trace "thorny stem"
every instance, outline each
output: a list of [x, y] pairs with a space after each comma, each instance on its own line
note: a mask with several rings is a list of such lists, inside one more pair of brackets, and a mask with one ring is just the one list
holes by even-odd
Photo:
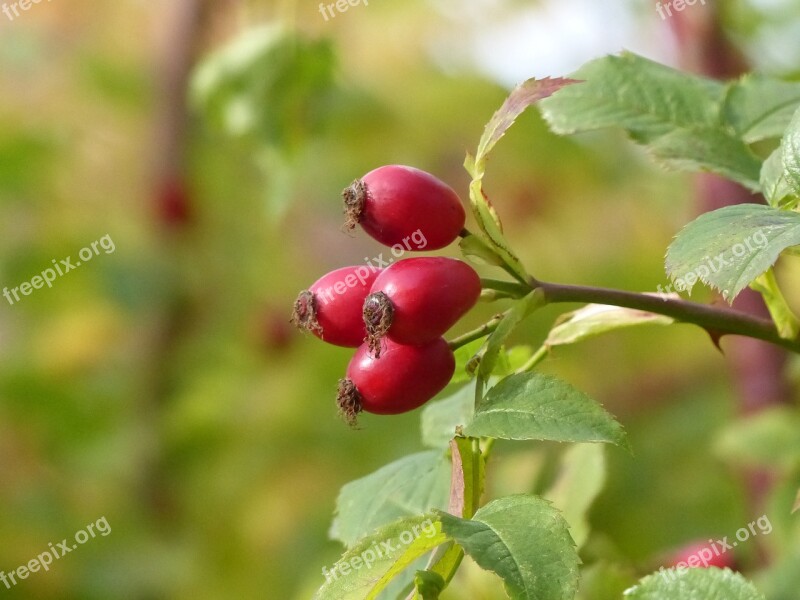
[[546, 303], [578, 302], [583, 303], [595, 303], [629, 308], [667, 316], [680, 322], [694, 324], [703, 328], [716, 338], [727, 334], [744, 336], [768, 342], [800, 354], [800, 340], [782, 338], [775, 325], [771, 320], [758, 317], [736, 310], [646, 294], [602, 288], [548, 283], [531, 281], [531, 289], [542, 289]]
[[[566, 303], [593, 303], [634, 309], [670, 317], [679, 322], [700, 326], [716, 339], [725, 335], [738, 335], [764, 341], [800, 354], [800, 339], [781, 337], [776, 325], [770, 320], [730, 308], [707, 305], [675, 298], [597, 287], [572, 285], [541, 282], [531, 277], [527, 286], [518, 283], [488, 279], [481, 279], [484, 288], [500, 292], [505, 297], [520, 298], [539, 288], [544, 294], [545, 304]], [[504, 315], [497, 315], [482, 326], [449, 342], [453, 350], [495, 331]], [[531, 360], [535, 364], [522, 366], [521, 372], [528, 370], [546, 356], [547, 351], [541, 348]]]

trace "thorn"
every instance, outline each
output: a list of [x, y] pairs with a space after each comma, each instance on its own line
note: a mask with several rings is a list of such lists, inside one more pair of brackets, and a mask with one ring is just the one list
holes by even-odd
[[709, 329], [704, 329], [709, 336], [714, 346], [718, 349], [720, 353], [724, 355], [724, 352], [720, 344], [721, 338], [726, 334], [717, 330]]

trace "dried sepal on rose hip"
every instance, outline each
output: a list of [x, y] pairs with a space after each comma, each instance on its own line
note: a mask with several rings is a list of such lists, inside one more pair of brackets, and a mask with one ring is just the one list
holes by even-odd
[[413, 345], [424, 344], [439, 338], [476, 304], [481, 294], [481, 283], [478, 275], [469, 265], [457, 259], [438, 257], [421, 257], [401, 260], [386, 268], [375, 280], [363, 306], [363, 314], [368, 344], [377, 357], [381, 355], [382, 339], [387, 338], [397, 343]]
[[299, 328], [312, 333], [325, 342], [344, 347], [358, 347], [364, 341], [366, 334], [362, 313], [364, 301], [381, 270], [363, 265], [340, 268], [325, 275], [299, 294], [295, 302], [291, 321]]
[[366, 344], [361, 346], [349, 363], [345, 378], [340, 380], [337, 402], [341, 416], [351, 425], [356, 424], [358, 414], [363, 411], [383, 415], [391, 415], [407, 412], [420, 407], [447, 386], [455, 370], [455, 360], [453, 352], [444, 339], [439, 338], [424, 345], [410, 346], [387, 341], [380, 359], [373, 357]]
[[345, 188], [342, 194], [346, 218], [345, 227], [351, 230], [358, 224], [373, 238], [389, 247], [399, 246], [405, 250], [433, 250], [442, 248], [450, 244], [457, 238], [464, 227], [466, 214], [460, 199], [454, 190], [436, 177], [424, 171], [411, 167], [399, 165], [389, 165], [375, 169]]

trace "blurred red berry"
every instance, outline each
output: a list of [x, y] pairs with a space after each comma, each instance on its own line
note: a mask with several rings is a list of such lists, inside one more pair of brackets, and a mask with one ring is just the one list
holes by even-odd
[[692, 568], [699, 567], [703, 568], [714, 567], [735, 569], [735, 563], [731, 548], [726, 548], [724, 545], [712, 540], [708, 542], [694, 542], [685, 546], [674, 552], [668, 560], [668, 566], [685, 568], [687, 567]]
[[190, 199], [185, 182], [181, 177], [173, 177], [164, 180], [160, 183], [156, 191], [156, 214], [160, 222], [169, 227], [180, 227], [189, 224], [193, 218], [193, 212]]

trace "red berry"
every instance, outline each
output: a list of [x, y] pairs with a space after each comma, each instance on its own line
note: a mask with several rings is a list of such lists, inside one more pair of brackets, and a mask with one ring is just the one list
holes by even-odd
[[356, 181], [343, 191], [345, 210], [347, 216], [346, 227], [352, 229], [358, 222], [369, 235], [386, 246], [398, 246], [403, 250], [433, 250], [445, 247], [457, 238], [465, 224], [465, 211], [458, 196], [453, 189], [429, 173], [407, 166], [391, 165], [377, 168]]
[[311, 332], [322, 340], [335, 345], [349, 347], [358, 347], [367, 338], [362, 315], [363, 303], [373, 283], [381, 271], [364, 265], [340, 268], [327, 274], [318, 280], [307, 290], [300, 293], [294, 305], [292, 322], [300, 328]]
[[270, 352], [281, 352], [289, 349], [293, 340], [291, 326], [286, 322], [285, 315], [282, 310], [279, 310], [275, 307], [271, 306], [266, 308], [263, 315], [259, 315], [258, 322], [253, 323], [252, 332], [256, 336], [257, 342]]
[[176, 176], [162, 181], [156, 192], [156, 207], [159, 220], [168, 227], [181, 227], [191, 223], [193, 216], [191, 201], [185, 183], [182, 178]]
[[338, 400], [340, 411], [347, 421], [354, 425], [357, 414], [363, 410], [376, 414], [399, 414], [419, 407], [432, 398], [448, 384], [455, 370], [455, 361], [453, 353], [444, 339], [440, 338], [422, 346], [407, 346], [388, 341], [380, 359], [372, 357], [366, 344], [357, 350], [347, 369], [347, 378], [340, 380]]
[[385, 336], [398, 343], [416, 345], [430, 342], [441, 336], [475, 305], [481, 293], [481, 283], [478, 275], [470, 266], [459, 260], [441, 257], [425, 257], [401, 260], [387, 268], [376, 279], [363, 305], [363, 315], [370, 344], [376, 355], [380, 355], [380, 340]]
[[727, 568], [735, 569], [735, 561], [733, 555], [725, 548], [713, 542], [706, 543], [700, 542], [696, 542], [683, 547], [675, 552], [668, 561], [669, 566], [685, 568], [686, 567], [701, 567], [706, 568], [710, 567]]

